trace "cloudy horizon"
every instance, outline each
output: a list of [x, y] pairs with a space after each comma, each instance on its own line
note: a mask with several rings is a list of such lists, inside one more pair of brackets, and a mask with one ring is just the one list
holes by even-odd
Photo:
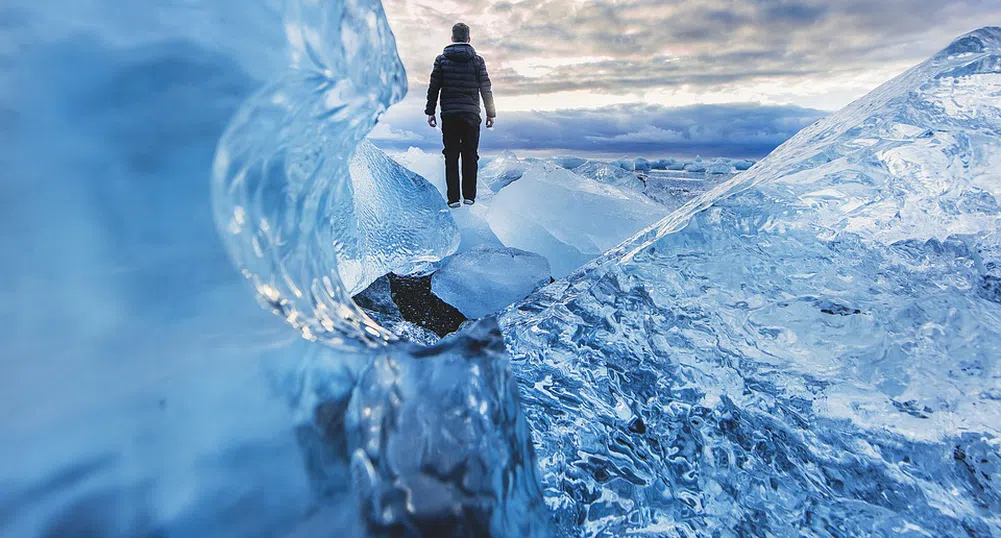
[[390, 110], [371, 137], [380, 145], [394, 149], [440, 147], [440, 133], [424, 125], [423, 104], [431, 64], [449, 40], [451, 24], [461, 20], [471, 26], [472, 44], [485, 59], [493, 82], [498, 111], [497, 128], [481, 137], [481, 152], [490, 153], [505, 149], [554, 152], [569, 151], [610, 154], [762, 156], [803, 127], [859, 97], [935, 53], [958, 36], [988, 24], [1001, 22], [1001, 4], [995, 1], [939, 2], [892, 0], [875, 4], [860, 1], [768, 0], [679, 1], [668, 4], [651, 0], [575, 0], [462, 2], [454, 0], [384, 0], [384, 4], [397, 41], [397, 47], [408, 74], [409, 96]]

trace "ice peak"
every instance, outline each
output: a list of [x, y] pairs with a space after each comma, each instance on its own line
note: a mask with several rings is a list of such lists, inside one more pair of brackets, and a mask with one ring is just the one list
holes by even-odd
[[988, 52], [990, 49], [1001, 50], [1001, 27], [997, 26], [986, 26], [959, 37], [937, 55], [936, 58], [953, 56], [970, 53], [979, 53]]

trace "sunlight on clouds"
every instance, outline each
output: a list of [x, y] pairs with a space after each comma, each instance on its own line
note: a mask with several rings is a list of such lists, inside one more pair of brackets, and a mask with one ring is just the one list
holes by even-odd
[[677, 0], [666, 4], [641, 0], [574, 0], [522, 1], [384, 0], [413, 91], [425, 86], [435, 57], [449, 41], [450, 25], [460, 20], [471, 25], [472, 44], [486, 60], [502, 110], [558, 109], [605, 106], [640, 101], [671, 106], [705, 103], [748, 102], [790, 104], [831, 110], [841, 107], [944, 46], [954, 36], [1001, 17], [1001, 2], [948, 3], [919, 0], [887, 0], [878, 4], [811, 0], [793, 0], [786, 2]]
[[614, 61], [613, 57], [591, 56], [581, 56], [577, 57], [557, 58], [552, 57], [548, 58], [542, 57], [543, 58], [529, 57], [518, 59], [509, 60], [503, 65], [513, 70], [520, 75], [533, 78], [546, 76], [552, 74], [555, 69], [560, 67], [575, 66], [584, 66], [588, 64], [606, 61]]

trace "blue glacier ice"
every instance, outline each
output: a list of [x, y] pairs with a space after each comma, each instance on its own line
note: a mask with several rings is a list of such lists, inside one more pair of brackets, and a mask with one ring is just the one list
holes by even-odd
[[448, 258], [434, 274], [431, 281], [431, 292], [460, 311], [468, 318], [480, 318], [499, 311], [524, 298], [541, 286], [550, 282], [551, 272], [548, 260], [539, 254], [512, 248], [494, 248], [482, 246]]
[[501, 189], [491, 200], [485, 219], [499, 239], [507, 246], [541, 254], [549, 260], [555, 278], [561, 278], [588, 260], [613, 247], [637, 231], [657, 221], [668, 213], [668, 209], [635, 191], [596, 181], [550, 163], [528, 163], [520, 178]]
[[[34, 2], [11, 0], [0, 7], [0, 121], [1, 205], [0, 312], [0, 537], [619, 536], [993, 536], [1000, 533], [1001, 301], [1001, 109], [1001, 28], [976, 31], [856, 103], [803, 131], [745, 173], [715, 185], [624, 244], [627, 228], [568, 230], [552, 220], [520, 229], [525, 238], [575, 248], [610, 251], [494, 318], [471, 323], [439, 342], [407, 343], [397, 337], [416, 328], [370, 314], [350, 298], [382, 271], [422, 271], [457, 248], [456, 225], [427, 181], [398, 167], [363, 139], [384, 109], [404, 95], [406, 80], [379, 1]], [[562, 201], [613, 193], [629, 208], [646, 204], [567, 171], [534, 177], [543, 163], [528, 163], [523, 174], [498, 188], [491, 206], [515, 208], [519, 191], [559, 192]]]
[[572, 169], [574, 173], [604, 183], [638, 191], [643, 191], [644, 184], [635, 173], [624, 169], [619, 166], [605, 162], [599, 161], [590, 161]]
[[493, 158], [480, 172], [478, 178], [481, 183], [485, 183], [491, 191], [498, 192], [504, 187], [521, 178], [526, 169], [526, 165], [511, 151], [505, 151]]
[[[6, 322], [0, 332], [0, 536], [150, 536], [355, 536], [413, 528], [451, 528], [456, 536], [485, 530], [495, 535], [536, 535], [547, 525], [529, 437], [496, 326], [488, 321], [431, 348], [402, 343], [358, 308], [348, 295], [380, 269], [410, 271], [455, 249], [455, 227], [424, 180], [406, 172], [361, 140], [382, 111], [405, 92], [405, 77], [379, 2], [151, 2], [133, 6], [110, 1], [41, 3], [14, 1], [2, 6], [4, 71], [0, 73], [4, 223], [1, 304]], [[415, 409], [442, 419], [429, 428], [405, 421]], [[372, 440], [369, 419], [382, 412], [386, 435]], [[431, 450], [397, 458], [397, 447], [419, 445]]]
[[1001, 533], [1001, 303], [998, 282], [1001, 181], [1001, 28], [985, 28], [969, 35], [842, 110], [805, 129], [746, 172], [692, 200], [660, 222], [507, 311], [500, 319], [533, 431], [547, 501], [562, 528], [587, 536], [994, 536]]

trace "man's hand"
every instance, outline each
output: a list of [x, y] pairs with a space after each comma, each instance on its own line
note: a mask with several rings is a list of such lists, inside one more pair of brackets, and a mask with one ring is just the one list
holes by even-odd
[[428, 115], [427, 118], [428, 125], [433, 128], [437, 126], [436, 117], [435, 115]]
[[488, 129], [492, 128], [494, 125], [494, 118], [492, 117], [488, 117], [485, 124]]

